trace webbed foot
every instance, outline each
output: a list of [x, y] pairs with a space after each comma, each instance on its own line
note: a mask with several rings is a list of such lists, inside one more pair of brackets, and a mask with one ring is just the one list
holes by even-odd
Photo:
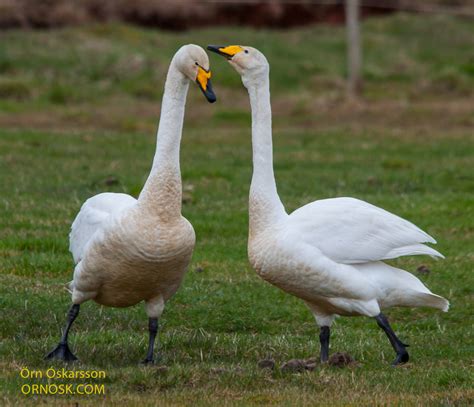
[[55, 359], [64, 361], [68, 362], [77, 360], [77, 357], [73, 354], [69, 348], [67, 343], [62, 343], [60, 342], [56, 348], [48, 354], [45, 358], [46, 360]]
[[409, 358], [409, 356], [408, 352], [404, 351], [404, 352], [397, 353], [397, 355], [395, 359], [392, 363], [392, 366], [396, 366], [408, 362]]

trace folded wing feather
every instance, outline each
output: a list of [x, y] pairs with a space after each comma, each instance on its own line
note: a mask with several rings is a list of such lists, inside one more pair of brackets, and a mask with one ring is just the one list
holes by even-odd
[[71, 227], [71, 231], [69, 236], [70, 240], [70, 244], [69, 249], [73, 256], [75, 265], [81, 260], [87, 243], [97, 231], [111, 215], [116, 213], [136, 203], [136, 199], [127, 194], [117, 193], [101, 193], [90, 198], [83, 204]]
[[289, 227], [307, 243], [316, 247], [334, 261], [345, 264], [356, 264], [389, 259], [401, 256], [426, 254], [435, 257], [444, 257], [438, 252], [422, 243], [437, 243], [433, 238], [410, 222], [382, 209], [363, 201], [352, 198], [335, 198], [315, 201], [296, 210], [289, 217]]

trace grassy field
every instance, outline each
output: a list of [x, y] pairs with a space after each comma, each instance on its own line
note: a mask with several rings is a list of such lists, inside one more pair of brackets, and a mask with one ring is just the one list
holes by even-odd
[[[365, 96], [357, 105], [344, 102], [344, 29], [323, 26], [285, 31], [256, 31], [240, 28], [210, 29], [174, 34], [115, 25], [38, 32], [18, 31], [0, 32], [0, 262], [1, 404], [51, 403], [163, 405], [258, 405], [351, 404], [466, 405], [474, 401], [472, 332], [474, 236], [474, 27], [471, 21], [445, 17], [400, 15], [364, 22]], [[444, 261], [410, 257], [391, 262], [413, 272], [422, 264], [432, 271], [419, 277], [435, 292], [451, 300], [449, 314], [426, 310], [393, 309], [387, 313], [400, 337], [411, 345], [411, 362], [400, 368], [389, 367], [393, 356], [389, 343], [372, 319], [340, 317], [334, 326], [330, 351], [348, 351], [359, 363], [351, 368], [322, 367], [302, 373], [262, 370], [256, 364], [263, 358], [274, 358], [278, 367], [289, 359], [316, 356], [319, 351], [318, 329], [304, 304], [260, 280], [250, 268], [246, 258], [247, 196], [251, 173], [250, 116], [247, 96], [236, 73], [217, 56], [211, 56], [218, 103], [209, 106], [195, 86], [189, 92], [181, 158], [184, 190], [183, 214], [193, 223], [198, 238], [192, 264], [181, 289], [165, 308], [159, 336], [162, 361], [155, 367], [138, 366], [146, 351], [147, 321], [142, 305], [123, 310], [105, 308], [91, 302], [84, 304], [72, 331], [71, 343], [80, 361], [74, 368], [106, 370], [105, 389], [105, 396], [22, 396], [20, 386], [42, 381], [21, 379], [20, 368], [44, 370], [51, 365], [42, 358], [58, 340], [70, 299], [62, 284], [71, 279], [73, 265], [68, 249], [68, 232], [72, 220], [85, 199], [104, 190], [138, 194], [151, 166], [163, 83], [168, 62], [178, 45], [191, 42], [252, 44], [266, 53], [271, 65], [274, 124], [275, 171], [280, 195], [289, 212], [312, 199], [350, 195], [361, 198], [409, 219], [437, 238], [437, 249], [448, 257]]]

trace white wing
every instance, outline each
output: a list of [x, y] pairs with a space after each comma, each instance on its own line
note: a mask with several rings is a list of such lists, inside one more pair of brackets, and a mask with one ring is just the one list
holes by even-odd
[[435, 257], [444, 257], [438, 252], [422, 243], [437, 243], [433, 238], [413, 224], [389, 212], [363, 201], [352, 198], [335, 198], [315, 201], [296, 210], [289, 217], [289, 228], [307, 243], [316, 247], [334, 261], [346, 264], [354, 264], [395, 258], [400, 256], [425, 254]]
[[69, 251], [72, 253], [75, 265], [82, 259], [83, 253], [87, 243], [108, 217], [136, 203], [136, 199], [127, 194], [117, 193], [102, 193], [92, 197], [85, 201], [71, 226]]

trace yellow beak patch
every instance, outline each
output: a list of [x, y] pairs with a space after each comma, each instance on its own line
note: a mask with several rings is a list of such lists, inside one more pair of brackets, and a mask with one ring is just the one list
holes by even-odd
[[221, 53], [229, 56], [232, 57], [236, 54], [244, 50], [243, 49], [241, 46], [236, 45], [232, 45], [223, 48], [219, 48], [219, 52], [221, 52]]
[[203, 68], [199, 66], [198, 69], [198, 73], [196, 79], [201, 88], [205, 91], [207, 90], [207, 84], [211, 77], [211, 70], [207, 71], [203, 69]]

